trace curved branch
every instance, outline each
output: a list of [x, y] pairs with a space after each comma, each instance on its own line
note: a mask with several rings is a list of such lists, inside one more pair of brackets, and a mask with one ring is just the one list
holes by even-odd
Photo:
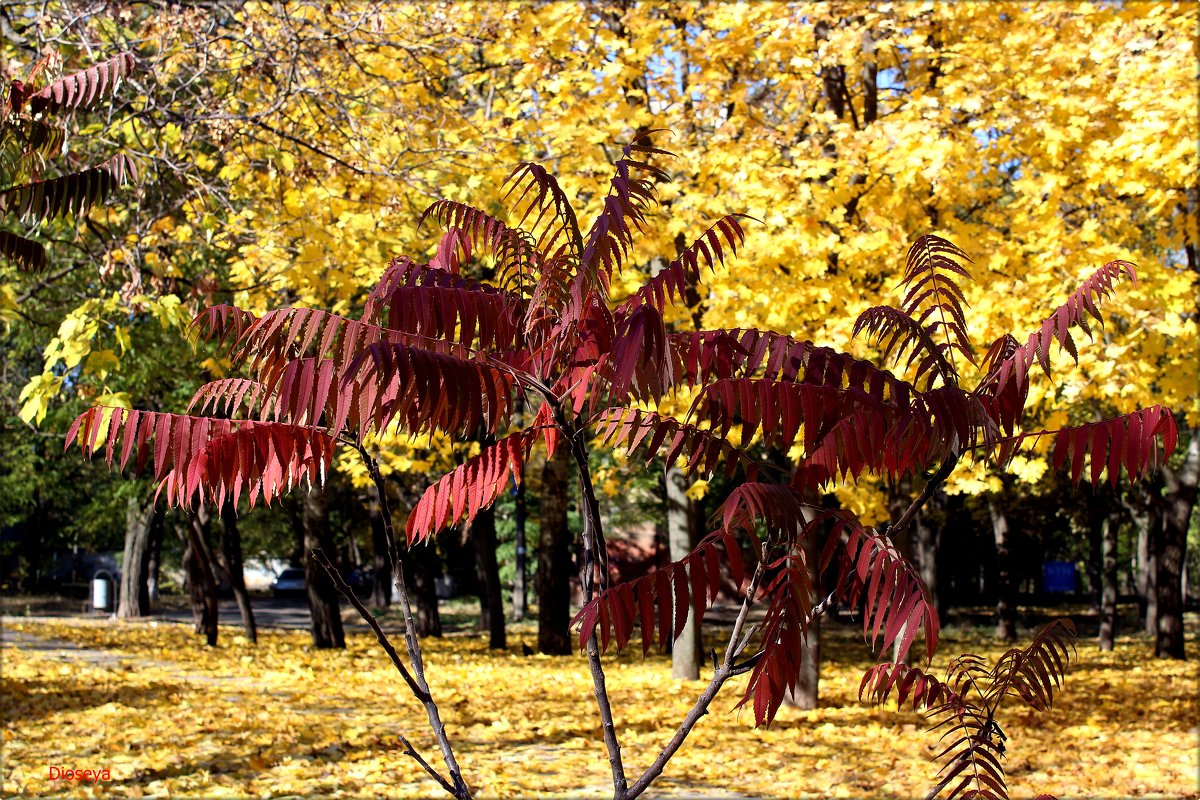
[[397, 589], [405, 624], [405, 638], [413, 674], [413, 680], [417, 688], [414, 692], [425, 708], [430, 726], [437, 740], [452, 783], [450, 792], [458, 800], [470, 800], [471, 793], [464, 780], [449, 740], [436, 703], [433, 699], [424, 675], [423, 657], [404, 577], [403, 570], [387, 500], [386, 487], [377, 462], [359, 442], [356, 447], [366, 466], [378, 492], [384, 532], [393, 566], [394, 581]]

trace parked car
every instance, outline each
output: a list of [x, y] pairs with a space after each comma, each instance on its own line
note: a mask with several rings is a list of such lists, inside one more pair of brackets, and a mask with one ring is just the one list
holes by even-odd
[[300, 568], [285, 568], [271, 584], [270, 589], [274, 597], [294, 597], [303, 595], [306, 590], [305, 571]]
[[370, 592], [373, 587], [373, 572], [367, 569], [356, 567], [346, 572], [343, 578], [346, 582], [357, 595], [362, 595]]

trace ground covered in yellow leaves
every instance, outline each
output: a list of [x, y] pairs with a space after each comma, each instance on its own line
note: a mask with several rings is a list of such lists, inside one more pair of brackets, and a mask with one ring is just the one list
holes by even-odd
[[[255, 647], [225, 629], [223, 646], [209, 651], [183, 625], [91, 623], [82, 621], [12, 621], [4, 627], [2, 694], [4, 732], [1, 793], [5, 796], [437, 796], [438, 790], [400, 750], [396, 736], [403, 733], [434, 762], [437, 752], [421, 711], [368, 635], [354, 634], [346, 651], [315, 651], [303, 632], [265, 632]], [[934, 742], [915, 713], [859, 705], [856, 688], [870, 657], [848, 629], [829, 634], [822, 680], [822, 708], [808, 713], [785, 708], [770, 729], [753, 729], [751, 714], [733, 714], [734, 690], [721, 696], [649, 796], [787, 797], [922, 797], [932, 784]], [[1197, 796], [1197, 662], [1154, 661], [1144, 639], [1125, 639], [1108, 655], [1084, 641], [1062, 697], [1048, 716], [1014, 708], [1007, 721], [1009, 786], [1014, 798], [1049, 792], [1060, 797]], [[608, 772], [583, 657], [522, 656], [517, 650], [492, 655], [474, 635], [428, 642], [428, 672], [469, 782], [480, 797], [607, 796]], [[703, 684], [671, 681], [665, 657], [627, 654], [611, 659], [610, 684], [629, 773], [638, 774], [663, 744]], [[949, 631], [938, 661], [967, 650], [994, 656], [1001, 650], [983, 635]], [[111, 782], [94, 785], [49, 780], [50, 767], [110, 770]]]

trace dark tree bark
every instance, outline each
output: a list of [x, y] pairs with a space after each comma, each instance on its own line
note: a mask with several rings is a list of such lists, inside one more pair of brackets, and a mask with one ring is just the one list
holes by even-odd
[[371, 540], [373, 555], [372, 589], [370, 604], [376, 608], [385, 608], [390, 605], [392, 597], [393, 576], [382, 511], [377, 488], [372, 486], [368, 507], [371, 530]]
[[159, 599], [160, 574], [165, 523], [164, 514], [156, 508], [155, 521], [151, 528], [149, 550], [147, 561], [147, 597], [151, 609], [157, 607]]
[[[889, 487], [888, 496], [888, 510], [891, 525], [895, 525], [900, 519], [911, 503], [914, 496], [911, 477], [905, 476]], [[911, 529], [896, 530], [892, 528], [889, 532], [894, 544], [901, 555], [910, 562], [915, 562], [914, 549], [916, 537]], [[892, 661], [897, 663], [904, 660], [904, 655], [900, 651], [902, 636], [898, 636], [893, 646]]]
[[[919, 571], [928, 588], [939, 618], [944, 618], [946, 610], [939, 581], [938, 558], [942, 536], [943, 524], [931, 524], [924, 513], [918, 513], [913, 523], [914, 553]], [[931, 505], [938, 501], [938, 494], [930, 501]]]
[[327, 496], [322, 492], [313, 490], [303, 495], [302, 506], [303, 563], [305, 572], [307, 596], [311, 615], [311, 634], [314, 647], [322, 648], [345, 648], [344, 633], [340, 612], [339, 594], [331, 578], [322, 566], [311, 555], [312, 551], [318, 549], [327, 555], [334, 552], [328, 514]]
[[444, 635], [440, 615], [436, 581], [441, 573], [441, 562], [432, 540], [409, 548], [404, 559], [405, 578], [411, 589], [417, 612], [417, 627], [421, 636], [438, 638]]
[[1103, 601], [1103, 535], [1107, 511], [1105, 505], [1105, 495], [1101, 487], [1093, 487], [1088, 494], [1083, 496], [1087, 511], [1087, 524], [1088, 546], [1086, 562], [1086, 571], [1090, 596], [1093, 610], [1099, 615]]
[[[788, 704], [803, 710], [812, 710], [818, 708], [821, 658], [821, 617], [816, 617], [810, 626], [803, 645], [795, 690], [784, 699]], [[819, 558], [823, 543], [815, 536], [806, 537], [803, 545], [810, 579], [814, 588], [813, 602], [817, 602], [823, 593], [821, 578], [816, 566], [819, 562]]]
[[1114, 646], [1118, 592], [1117, 579], [1117, 546], [1121, 506], [1114, 490], [1106, 484], [1093, 488], [1083, 497], [1087, 510], [1089, 537], [1089, 579], [1092, 585], [1094, 605], [1099, 619], [1098, 644], [1101, 651], [1112, 651]]
[[515, 534], [515, 573], [512, 598], [513, 614], [514, 620], [519, 621], [526, 619], [528, 615], [527, 584], [527, 552], [526, 537], [527, 519], [526, 488], [524, 478], [524, 462], [517, 464], [519, 482], [514, 495], [515, 507], [514, 512]]
[[1010, 532], [1008, 520], [1001, 505], [1002, 498], [995, 496], [988, 496], [988, 508], [992, 523], [996, 552], [997, 575], [996, 588], [997, 597], [996, 614], [997, 619], [996, 638], [1003, 642], [1011, 642], [1016, 640], [1016, 608], [1010, 548]]
[[1158, 598], [1156, 586], [1158, 571], [1157, 567], [1158, 539], [1163, 525], [1161, 502], [1157, 501], [1161, 494], [1163, 486], [1163, 476], [1159, 473], [1143, 483], [1136, 484], [1126, 497], [1126, 506], [1137, 528], [1137, 567], [1135, 582], [1138, 598], [1139, 615], [1143, 629], [1154, 637], [1157, 633], [1157, 606]]
[[343, 532], [346, 538], [346, 550], [347, 562], [355, 568], [361, 567], [363, 561], [362, 554], [357, 541], [356, 530], [353, 519], [346, 519], [343, 523]]
[[568, 507], [569, 455], [564, 443], [552, 458], [547, 459], [542, 473], [541, 508], [536, 589], [538, 596], [538, 652], [552, 655], [568, 655], [573, 653], [569, 628], [570, 612], [570, 590], [569, 577], [572, 572], [570, 549], [571, 536], [568, 525]]
[[148, 583], [152, 538], [157, 516], [153, 499], [143, 508], [134, 497], [127, 501], [126, 516], [126, 527], [123, 566], [121, 574], [117, 615], [118, 619], [131, 619], [146, 616], [150, 611], [151, 606]]
[[237, 521], [236, 509], [232, 502], [227, 501], [222, 507], [220, 516], [221, 530], [220, 546], [216, 552], [217, 562], [228, 581], [238, 606], [246, 638], [252, 643], [257, 643], [257, 627], [248, 592], [245, 585], [243, 552]]
[[[686, 495], [687, 479], [682, 471], [673, 466], [666, 471], [664, 480], [669, 558], [673, 561], [679, 561], [690, 553], [696, 542], [691, 501]], [[702, 656], [702, 633], [695, 617], [694, 610], [689, 603], [686, 623], [672, 645], [672, 678], [694, 680], [699, 679]]]
[[474, 546], [479, 589], [481, 627], [488, 631], [490, 649], [506, 649], [506, 632], [502, 590], [496, 553], [497, 543], [494, 505], [479, 512], [470, 525], [470, 533]]
[[819, 686], [821, 655], [821, 634], [822, 620], [819, 616], [811, 624], [806, 637], [801, 657], [796, 687], [790, 703], [797, 708], [803, 710], [812, 710], [819, 707]]
[[1157, 571], [1156, 582], [1157, 620], [1155, 635], [1155, 655], [1159, 657], [1185, 659], [1184, 600], [1182, 589], [1182, 578], [1188, 527], [1197, 498], [1200, 481], [1200, 431], [1193, 431], [1182, 464], [1175, 468], [1163, 465], [1164, 491], [1162, 495], [1162, 523], [1156, 543]]
[[208, 646], [217, 646], [218, 637], [219, 611], [216, 579], [211, 550], [208, 544], [209, 522], [207, 509], [203, 506], [187, 514], [181, 525], [177, 526], [176, 531], [184, 545], [183, 564], [188, 593], [191, 604], [195, 633], [204, 633]]
[[1117, 550], [1119, 526], [1119, 519], [1116, 508], [1110, 505], [1100, 523], [1101, 567], [1099, 649], [1108, 653], [1114, 649], [1117, 597]]

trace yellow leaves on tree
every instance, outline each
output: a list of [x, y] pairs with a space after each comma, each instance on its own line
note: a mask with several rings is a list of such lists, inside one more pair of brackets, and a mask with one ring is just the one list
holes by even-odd
[[[377, 5], [294, 3], [283, 17], [266, 5], [246, 4], [232, 20], [208, 19], [203, 8], [144, 20], [163, 45], [156, 67], [164, 76], [201, 74], [205, 86], [204, 147], [168, 124], [161, 136], [170, 157], [189, 161], [217, 191], [197, 200], [172, 228], [152, 230], [141, 251], [189, 253], [201, 232], [229, 255], [228, 278], [235, 303], [256, 311], [285, 302], [351, 312], [393, 255], [428, 256], [437, 237], [414, 226], [420, 209], [444, 196], [488, 210], [504, 176], [524, 158], [573, 165], [560, 179], [585, 218], [595, 212], [613, 154], [603, 145], [651, 126], [673, 131], [672, 183], [664, 187], [669, 224], [649, 223], [630, 260], [648, 274], [716, 213], [747, 210], [763, 222], [747, 225], [746, 257], [708, 282], [698, 311], [707, 327], [764, 326], [827, 344], [846, 341], [856, 312], [885, 299], [901, 268], [895, 254], [919, 234], [933, 231], [962, 244], [976, 263], [971, 338], [987, 343], [1006, 330], [1032, 330], [1077, 279], [1114, 258], [1137, 263], [1141, 282], [1126, 294], [1127, 308], [1101, 335], [1124, 353], [1111, 369], [1083, 351], [1082, 369], [1042, 398], [1040, 414], [1053, 416], [1068, 400], [1106, 414], [1130, 411], [1147, 391], [1200, 425], [1195, 342], [1196, 254], [1198, 113], [1193, 34], [1199, 21], [1195, 5], [962, 3], [919, 4], [777, 3], [685, 5], [604, 3]], [[227, 25], [236, 35], [208, 36], [209, 24]]]

